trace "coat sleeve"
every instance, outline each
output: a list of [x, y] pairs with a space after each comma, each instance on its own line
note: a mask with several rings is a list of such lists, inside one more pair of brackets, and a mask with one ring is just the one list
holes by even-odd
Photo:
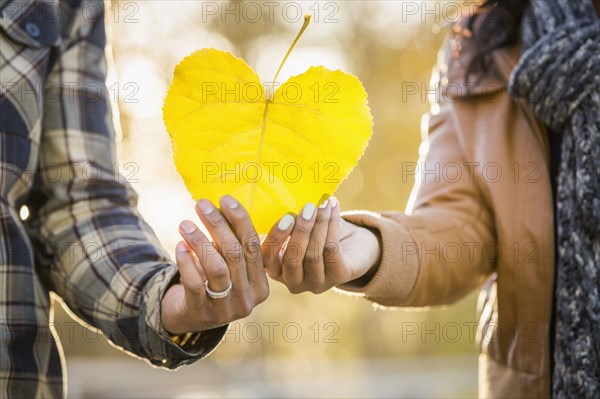
[[[72, 29], [73, 37], [62, 46], [49, 73], [46, 86], [54, 91], [52, 97], [45, 98], [43, 124], [35, 186], [37, 190], [30, 200], [31, 216], [27, 226], [36, 250], [37, 270], [48, 289], [54, 291], [82, 321], [100, 330], [117, 346], [158, 366], [174, 368], [206, 356], [221, 340], [227, 326], [184, 337], [171, 337], [161, 324], [161, 298], [169, 285], [178, 282], [178, 272], [152, 231], [136, 210], [137, 195], [116, 169], [115, 136], [106, 84], [105, 29], [101, 14], [95, 20], [85, 13], [75, 13], [78, 17]], [[97, 8], [103, 7], [103, 1], [98, 1]]]
[[352, 223], [372, 229], [380, 234], [382, 246], [382, 258], [377, 272], [366, 286], [357, 287], [351, 283], [338, 287], [343, 290], [357, 293], [374, 302], [386, 306], [431, 306], [451, 303], [461, 298], [482, 284], [494, 270], [496, 245], [493, 213], [484, 201], [475, 179], [473, 170], [463, 153], [453, 119], [451, 103], [443, 103], [438, 112], [429, 116], [428, 132], [421, 146], [422, 153], [417, 165], [419, 173], [415, 177], [416, 181], [406, 213], [393, 211], [377, 213], [361, 211], [345, 213], [344, 218]]

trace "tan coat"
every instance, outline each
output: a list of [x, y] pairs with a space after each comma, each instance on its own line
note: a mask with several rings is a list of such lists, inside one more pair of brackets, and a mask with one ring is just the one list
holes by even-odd
[[378, 271], [369, 284], [361, 288], [346, 286], [340, 288], [361, 293], [368, 299], [384, 306], [417, 307], [452, 303], [475, 289], [482, 289], [478, 306], [480, 321], [477, 332], [480, 350], [479, 393], [481, 397], [548, 397], [550, 390], [549, 330], [552, 308], [554, 265], [555, 259], [552, 194], [549, 173], [549, 147], [545, 130], [534, 118], [527, 106], [515, 103], [506, 91], [507, 79], [519, 56], [519, 48], [495, 51], [494, 58], [500, 76], [478, 76], [478, 84], [464, 83], [465, 68], [472, 56], [468, 38], [457, 35], [450, 41], [452, 49], [463, 49], [446, 58], [440, 69], [439, 109], [434, 105], [422, 151], [420, 169], [407, 212], [356, 213], [345, 216], [347, 220], [380, 231], [383, 247], [382, 260]]

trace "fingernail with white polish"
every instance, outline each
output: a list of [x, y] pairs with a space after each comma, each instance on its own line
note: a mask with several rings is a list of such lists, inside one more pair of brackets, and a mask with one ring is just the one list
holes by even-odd
[[286, 230], [291, 226], [294, 221], [294, 217], [289, 214], [285, 214], [281, 219], [278, 225], [278, 229], [282, 231]]
[[176, 248], [176, 252], [183, 253], [189, 252], [186, 246], [183, 242], [184, 241], [180, 241], [177, 245]]
[[331, 207], [334, 208], [337, 206], [338, 202], [336, 197], [330, 197], [329, 200], [331, 203]]
[[180, 227], [186, 234], [190, 234], [196, 231], [196, 227], [192, 222], [188, 221], [184, 221], [180, 223]]
[[329, 200], [325, 200], [319, 207], [320, 209], [324, 209], [328, 206]]
[[311, 220], [314, 214], [315, 210], [316, 209], [314, 204], [310, 203], [307, 203], [302, 212], [302, 217], [306, 220]]

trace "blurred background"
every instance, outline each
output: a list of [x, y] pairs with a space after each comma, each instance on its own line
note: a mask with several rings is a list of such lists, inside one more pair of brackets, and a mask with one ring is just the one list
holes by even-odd
[[[162, 121], [162, 103], [176, 63], [198, 48], [215, 47], [241, 57], [257, 71], [263, 81], [270, 80], [307, 14], [311, 14], [313, 21], [283, 68], [280, 82], [314, 64], [355, 73], [366, 87], [374, 120], [374, 135], [363, 159], [336, 193], [344, 209], [404, 210], [414, 178], [401, 172], [418, 158], [421, 118], [429, 109], [427, 88], [438, 53], [463, 1], [227, 1], [121, 0], [107, 3], [106, 17], [115, 64], [108, 88], [118, 105], [122, 132], [119, 142], [119, 165], [140, 194], [139, 208], [172, 255], [179, 237], [176, 226], [184, 218], [196, 220], [193, 203], [173, 165], [169, 139]], [[69, 397], [476, 397], [475, 294], [448, 308], [420, 310], [377, 310], [367, 301], [331, 292], [318, 296], [307, 294], [293, 296], [282, 286], [272, 281], [270, 299], [255, 310], [250, 318], [232, 324], [225, 340], [209, 358], [174, 372], [160, 371], [111, 347], [102, 336], [75, 323], [60, 305], [55, 308], [55, 322], [67, 358]]]

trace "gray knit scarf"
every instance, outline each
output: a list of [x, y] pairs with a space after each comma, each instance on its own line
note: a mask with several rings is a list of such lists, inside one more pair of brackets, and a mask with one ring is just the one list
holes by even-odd
[[552, 378], [553, 397], [600, 397], [600, 391], [600, 21], [597, 17], [591, 0], [532, 0], [523, 22], [522, 39], [525, 50], [512, 74], [509, 89], [513, 97], [527, 100], [536, 116], [549, 127], [551, 134], [562, 134], [561, 160], [559, 168], [556, 200], [557, 210], [556, 216], [558, 255], [556, 265], [554, 367]]

